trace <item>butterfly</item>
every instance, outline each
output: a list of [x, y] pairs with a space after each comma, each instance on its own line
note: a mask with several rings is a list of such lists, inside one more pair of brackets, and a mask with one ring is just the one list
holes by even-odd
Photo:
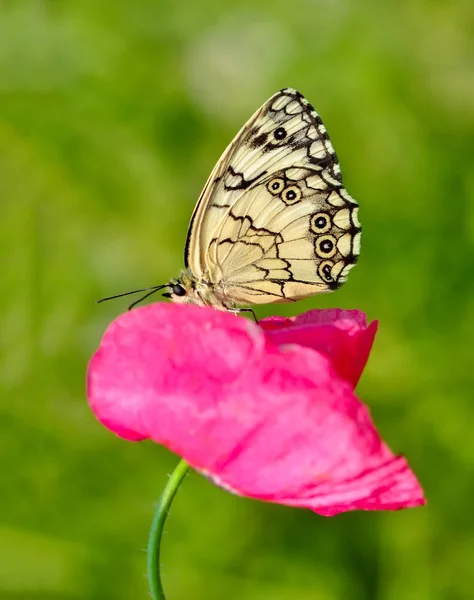
[[247, 122], [226, 149], [208, 178], [191, 217], [185, 248], [185, 268], [177, 278], [162, 286], [152, 286], [150, 294], [166, 287], [165, 296], [176, 302], [212, 306], [220, 309], [235, 310], [237, 306], [294, 301], [338, 288], [347, 278], [359, 255], [361, 228], [358, 218], [358, 205], [344, 189], [339, 163], [320, 116], [302, 94], [290, 87], [274, 94]]

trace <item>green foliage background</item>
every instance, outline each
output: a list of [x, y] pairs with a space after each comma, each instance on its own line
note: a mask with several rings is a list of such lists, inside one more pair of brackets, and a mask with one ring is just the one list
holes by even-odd
[[395, 513], [352, 513], [327, 520], [312, 513], [234, 497], [194, 474], [187, 478], [173, 507], [163, 548], [163, 578], [170, 599], [355, 600], [456, 600], [474, 598], [474, 433], [473, 373], [474, 307], [473, 295], [474, 189], [474, 5], [471, 1], [269, 0], [239, 2], [164, 0], [0, 0], [0, 12], [1, 401], [0, 592], [1, 600], [138, 600], [147, 598], [144, 549], [154, 504], [177, 458], [151, 443], [133, 444], [120, 440], [96, 423], [83, 397], [86, 364], [108, 323], [126, 307], [126, 300], [95, 306], [98, 297], [165, 281], [179, 272], [188, 220], [198, 194], [221, 151], [250, 114], [275, 90], [289, 85], [302, 91], [321, 113], [340, 158], [347, 188], [360, 203], [364, 231], [361, 261], [339, 292], [294, 306], [257, 309], [260, 316], [273, 312], [289, 314], [313, 307], [358, 307], [380, 321], [380, 332], [358, 393], [370, 406], [380, 430], [395, 451], [405, 453], [427, 492], [427, 508]]

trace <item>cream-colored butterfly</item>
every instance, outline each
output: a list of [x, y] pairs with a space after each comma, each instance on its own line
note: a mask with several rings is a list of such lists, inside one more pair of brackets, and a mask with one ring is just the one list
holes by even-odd
[[165, 286], [157, 286], [151, 290], [167, 288], [165, 296], [177, 302], [212, 306], [222, 309], [235, 309], [237, 305], [247, 305], [291, 301], [336, 289], [345, 281], [359, 254], [361, 228], [358, 219], [358, 206], [343, 187], [339, 163], [321, 119], [307, 100], [297, 91], [287, 88], [276, 93], [251, 117], [224, 152], [208, 179], [191, 218], [185, 250], [185, 270]]

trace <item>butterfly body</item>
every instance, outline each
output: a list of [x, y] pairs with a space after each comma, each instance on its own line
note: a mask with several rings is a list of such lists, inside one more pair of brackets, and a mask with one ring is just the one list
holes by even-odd
[[168, 292], [164, 295], [177, 303], [190, 304], [195, 304], [203, 306], [212, 306], [217, 309], [228, 310], [236, 308], [236, 302], [232, 300], [232, 295], [226, 293], [225, 286], [221, 283], [214, 283], [205, 278], [201, 279], [197, 279], [189, 268], [182, 271], [179, 278], [171, 280], [168, 285]]
[[287, 88], [276, 93], [248, 121], [227, 148], [210, 175], [192, 215], [185, 250], [186, 268], [177, 280], [170, 281], [166, 296], [177, 302], [209, 305], [223, 309], [232, 309], [239, 305], [293, 301], [338, 288], [346, 279], [349, 271], [357, 261], [360, 248], [360, 224], [358, 220], [358, 206], [344, 188], [338, 160], [321, 119], [306, 99], [298, 91]]

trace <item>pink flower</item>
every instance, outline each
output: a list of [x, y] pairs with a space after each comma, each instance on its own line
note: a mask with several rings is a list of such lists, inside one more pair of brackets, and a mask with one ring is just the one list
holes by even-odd
[[314, 310], [292, 319], [275, 317], [263, 320], [259, 325], [226, 312], [189, 305], [158, 303], [125, 313], [111, 324], [88, 367], [88, 395], [91, 408], [104, 425], [123, 438], [136, 441], [149, 438], [180, 455], [193, 467], [226, 489], [245, 496], [288, 505], [304, 507], [327, 516], [350, 510], [397, 509], [425, 504], [422, 489], [403, 456], [394, 456], [377, 433], [367, 409], [353, 393], [365, 365], [377, 330], [377, 322], [366, 325], [365, 315], [358, 311]]

